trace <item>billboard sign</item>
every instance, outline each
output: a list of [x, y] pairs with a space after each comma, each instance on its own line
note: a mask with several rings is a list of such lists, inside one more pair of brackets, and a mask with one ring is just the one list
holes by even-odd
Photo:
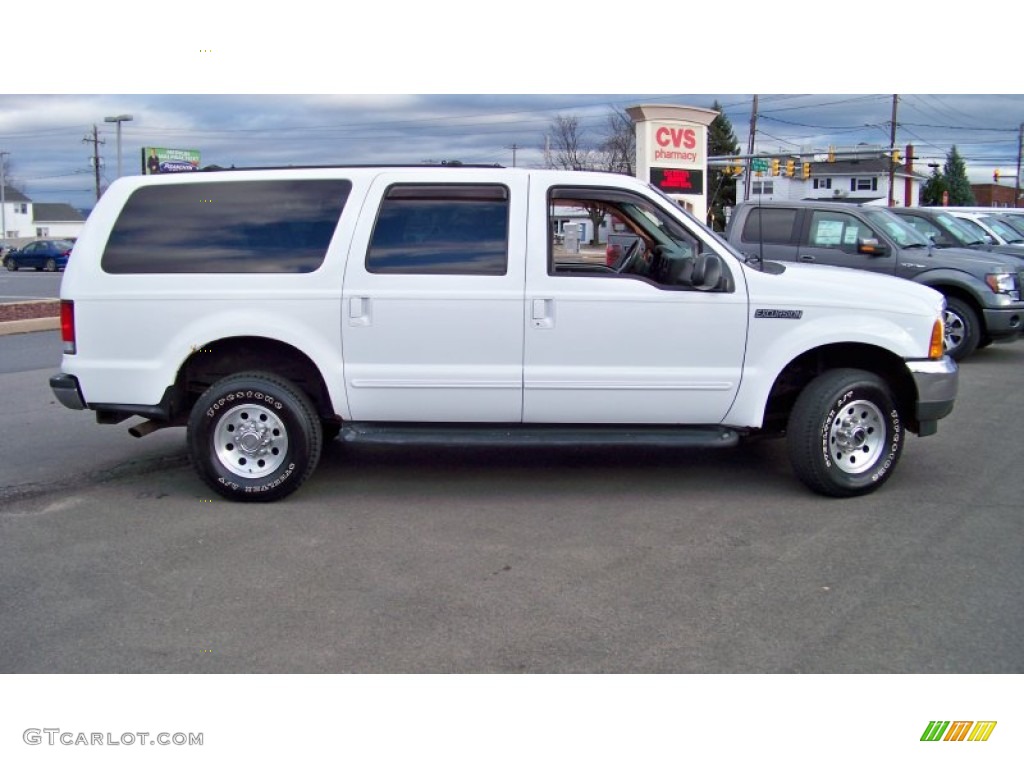
[[144, 175], [150, 175], [167, 173], [188, 172], [198, 170], [200, 165], [200, 151], [190, 149], [176, 149], [149, 147], [143, 147], [142, 152], [142, 171]]

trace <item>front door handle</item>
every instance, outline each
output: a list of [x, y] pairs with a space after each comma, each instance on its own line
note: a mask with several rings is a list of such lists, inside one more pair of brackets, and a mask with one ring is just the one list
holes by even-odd
[[797, 259], [801, 262], [805, 262], [812, 263], [816, 261], [816, 258], [812, 255], [801, 254]]

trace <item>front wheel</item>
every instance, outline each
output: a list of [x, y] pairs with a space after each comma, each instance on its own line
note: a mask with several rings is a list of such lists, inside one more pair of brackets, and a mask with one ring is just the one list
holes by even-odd
[[796, 474], [811, 489], [826, 496], [849, 497], [871, 493], [891, 477], [902, 451], [905, 433], [902, 420], [889, 386], [876, 375], [856, 369], [836, 369], [823, 374], [809, 384], [798, 398], [789, 419], [787, 437], [790, 460]]
[[217, 493], [230, 500], [263, 502], [278, 500], [296, 491], [313, 471], [320, 459], [322, 443], [321, 424], [311, 403], [304, 393], [285, 379], [263, 372], [247, 372], [229, 376], [215, 383], [201, 395], [192, 410], [188, 424], [188, 446], [190, 459], [199, 476]]
[[977, 349], [981, 338], [980, 323], [976, 312], [966, 303], [956, 298], [947, 297], [947, 304], [943, 319], [945, 331], [944, 340], [945, 353], [957, 361], [961, 361]]
[[57, 269], [56, 261], [52, 258], [49, 258], [45, 263], [45, 268], [44, 266], [45, 271], [50, 272], [55, 272]]

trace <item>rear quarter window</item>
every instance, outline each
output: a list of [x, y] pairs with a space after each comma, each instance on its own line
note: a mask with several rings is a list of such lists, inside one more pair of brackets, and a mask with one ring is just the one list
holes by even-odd
[[105, 272], [118, 274], [183, 273], [309, 273], [320, 267], [352, 186], [348, 180], [302, 179], [190, 183], [140, 187], [129, 197], [111, 233], [100, 263]]
[[755, 243], [760, 242], [772, 244], [796, 244], [797, 238], [795, 231], [797, 216], [797, 209], [756, 208], [750, 211], [746, 220], [741, 237], [744, 242]]

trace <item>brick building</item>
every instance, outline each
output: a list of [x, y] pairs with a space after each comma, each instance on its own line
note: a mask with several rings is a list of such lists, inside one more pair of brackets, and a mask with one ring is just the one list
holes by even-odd
[[977, 205], [987, 207], [1022, 207], [1019, 203], [1014, 206], [1014, 199], [1015, 187], [992, 183], [971, 184], [971, 190]]

